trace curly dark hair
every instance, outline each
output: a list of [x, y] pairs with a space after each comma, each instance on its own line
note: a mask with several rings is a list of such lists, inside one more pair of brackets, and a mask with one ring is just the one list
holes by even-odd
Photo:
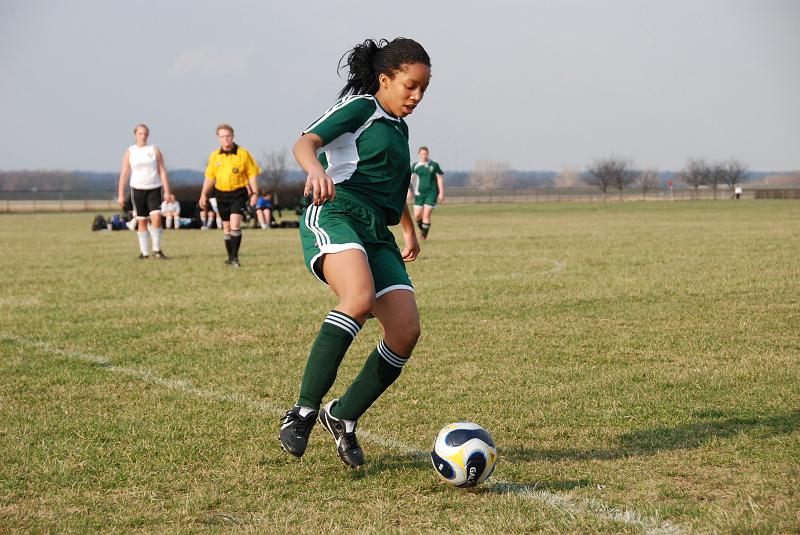
[[338, 72], [347, 67], [348, 71], [347, 83], [340, 92], [339, 97], [343, 97], [349, 94], [376, 94], [379, 88], [378, 78], [380, 74], [385, 74], [392, 78], [397, 71], [402, 69], [404, 64], [412, 64], [419, 63], [431, 67], [430, 58], [422, 45], [412, 39], [398, 37], [391, 41], [384, 39], [376, 40], [368, 39], [359, 44], [343, 55], [339, 63]]

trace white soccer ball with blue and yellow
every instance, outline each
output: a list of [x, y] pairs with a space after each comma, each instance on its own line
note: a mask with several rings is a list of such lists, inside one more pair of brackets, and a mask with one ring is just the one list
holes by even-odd
[[497, 458], [497, 451], [493, 440], [487, 431], [478, 424], [470, 422], [457, 422], [445, 426], [437, 435], [431, 454], [431, 460], [438, 475], [447, 483], [459, 487], [472, 487], [485, 481], [491, 474], [494, 469]]

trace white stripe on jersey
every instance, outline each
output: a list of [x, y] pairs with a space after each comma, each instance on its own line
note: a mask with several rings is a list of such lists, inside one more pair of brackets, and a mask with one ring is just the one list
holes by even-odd
[[307, 133], [340, 109], [357, 99], [369, 99], [375, 106], [375, 112], [354, 132], [346, 132], [331, 140], [326, 140], [327, 144], [322, 147], [317, 151], [317, 155], [325, 153], [328, 164], [325, 173], [333, 179], [335, 185], [349, 180], [357, 168], [360, 159], [356, 143], [361, 134], [377, 119], [384, 118], [399, 123], [400, 119], [391, 116], [384, 111], [372, 95], [349, 95], [336, 104], [321, 117], [312, 123], [303, 133]]
[[305, 134], [311, 130], [326, 119], [332, 114], [336, 111], [340, 109], [350, 102], [356, 99], [360, 98], [364, 98], [374, 100], [374, 97], [371, 95], [349, 95], [344, 98], [339, 102], [334, 105], [319, 118], [306, 128], [302, 133]]

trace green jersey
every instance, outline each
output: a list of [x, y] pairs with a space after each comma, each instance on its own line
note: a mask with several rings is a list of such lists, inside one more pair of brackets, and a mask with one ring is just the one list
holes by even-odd
[[322, 116], [309, 126], [303, 133], [314, 133], [322, 139], [323, 145], [318, 152], [318, 157], [325, 167], [326, 174], [332, 178], [338, 190], [342, 189], [383, 212], [388, 225], [398, 224], [403, 211], [410, 180], [410, 155], [408, 143], [408, 129], [404, 119], [394, 117], [385, 112], [373, 95], [350, 95], [339, 101]]
[[444, 173], [437, 162], [430, 160], [426, 162], [417, 161], [411, 168], [411, 173], [417, 176], [415, 195], [424, 195], [430, 193], [434, 193], [438, 195], [439, 191], [437, 177], [437, 175], [443, 175]]

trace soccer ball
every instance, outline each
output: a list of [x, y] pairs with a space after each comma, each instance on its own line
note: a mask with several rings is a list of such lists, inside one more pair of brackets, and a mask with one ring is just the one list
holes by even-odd
[[447, 483], [459, 487], [472, 487], [483, 482], [492, 474], [497, 458], [497, 451], [493, 440], [487, 431], [478, 424], [470, 422], [457, 422], [445, 426], [437, 435], [431, 454], [432, 463], [438, 475]]

